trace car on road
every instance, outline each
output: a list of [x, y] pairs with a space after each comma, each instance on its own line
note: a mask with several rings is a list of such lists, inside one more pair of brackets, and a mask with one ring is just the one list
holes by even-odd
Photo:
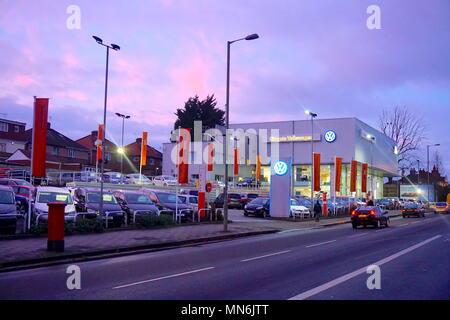
[[254, 199], [244, 206], [244, 213], [243, 211], [244, 216], [252, 215], [257, 216], [259, 216], [265, 218], [270, 216], [270, 199], [265, 197], [260, 197], [255, 199]]
[[124, 221], [125, 216], [121, 206], [119, 204], [114, 196], [114, 194], [108, 191], [103, 191], [103, 213], [100, 214], [100, 206], [101, 194], [99, 189], [93, 188], [78, 188], [74, 191], [75, 197], [74, 195], [77, 211], [81, 213], [84, 218], [93, 219], [100, 218], [104, 220], [108, 219], [108, 225], [112, 225], [114, 227], [120, 227]]
[[158, 186], [174, 186], [178, 184], [178, 179], [175, 177], [167, 175], [162, 175], [158, 176], [155, 176], [152, 181], [153, 185]]
[[440, 213], [450, 213], [450, 207], [448, 203], [446, 202], [437, 202], [433, 210], [435, 214]]
[[48, 219], [48, 203], [55, 202], [62, 202], [66, 204], [64, 212], [65, 216], [65, 221], [71, 221], [75, 218], [76, 210], [71, 193], [66, 188], [39, 186], [36, 190], [36, 196], [34, 202], [32, 202], [32, 213], [33, 221], [37, 223], [44, 222], [46, 223]]
[[376, 206], [362, 206], [352, 211], [351, 218], [352, 227], [355, 229], [360, 225], [364, 227], [371, 225], [377, 228], [382, 225], [388, 228], [389, 224], [389, 215], [387, 211], [380, 208]]
[[120, 184], [120, 183], [127, 184], [128, 184], [128, 182], [124, 175], [118, 172], [107, 172], [103, 174], [104, 180], [105, 183]]
[[156, 205], [157, 208], [159, 209], [161, 214], [166, 214], [173, 215], [176, 209], [178, 211], [177, 214], [181, 217], [181, 221], [193, 221], [194, 211], [193, 207], [191, 205], [183, 204], [177, 197], [175, 193], [164, 191], [151, 190], [147, 191], [150, 198]]
[[129, 191], [131, 192], [114, 191], [113, 193], [122, 209], [127, 215], [128, 221], [132, 221], [135, 216], [153, 215], [158, 216], [160, 215], [160, 212], [154, 203], [147, 194], [140, 192]]
[[17, 212], [15, 197], [12, 187], [4, 186], [0, 185], [0, 230], [4, 231], [8, 233], [16, 233], [16, 228], [17, 220], [19, 216]]
[[410, 203], [412, 204], [405, 204], [402, 210], [402, 217], [405, 218], [412, 216], [423, 217], [425, 217], [425, 209], [423, 205], [414, 203]]
[[306, 207], [300, 204], [298, 200], [294, 199], [291, 199], [290, 202], [290, 217], [301, 217], [299, 218], [311, 217], [311, 213], [307, 206]]

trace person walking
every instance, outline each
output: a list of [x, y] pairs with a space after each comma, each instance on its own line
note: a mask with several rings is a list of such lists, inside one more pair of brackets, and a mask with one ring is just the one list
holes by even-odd
[[317, 221], [318, 222], [320, 218], [320, 214], [322, 213], [322, 207], [319, 202], [319, 200], [317, 200], [314, 206], [315, 221]]

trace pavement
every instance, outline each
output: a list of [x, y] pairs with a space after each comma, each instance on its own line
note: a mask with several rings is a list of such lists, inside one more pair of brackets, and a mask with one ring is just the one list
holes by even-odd
[[[323, 219], [319, 222], [298, 219], [286, 221], [253, 217], [245, 217], [242, 210], [230, 210], [228, 219], [232, 221], [229, 225], [229, 232], [224, 233], [222, 223], [212, 224], [189, 225], [158, 229], [112, 231], [99, 234], [71, 235], [65, 237], [65, 251], [61, 253], [47, 251], [47, 237], [36, 237], [1, 241], [2, 247], [0, 254], [0, 271], [2, 270], [38, 264], [51, 263], [69, 259], [91, 259], [98, 257], [127, 254], [138, 251], [145, 251], [209, 241], [215, 241], [275, 232], [286, 232], [325, 227], [349, 222], [349, 217], [328, 219]], [[400, 213], [391, 212], [392, 217]]]
[[[450, 215], [427, 214], [425, 218], [404, 219], [400, 217], [392, 218], [389, 228], [363, 228], [353, 229], [349, 224], [339, 224], [331, 227], [298, 230], [286, 229], [280, 232], [219, 242], [195, 244], [174, 249], [98, 260], [63, 264], [17, 271], [0, 273], [0, 299], [115, 299], [210, 300], [335, 299], [408, 299], [450, 299]], [[80, 290], [69, 290], [67, 286], [69, 265], [80, 267]], [[367, 267], [376, 264], [380, 269], [380, 289], [369, 289]]]

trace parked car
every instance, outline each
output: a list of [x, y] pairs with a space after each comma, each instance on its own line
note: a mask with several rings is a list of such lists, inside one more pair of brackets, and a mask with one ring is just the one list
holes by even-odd
[[[240, 193], [228, 193], [228, 199], [227, 204], [228, 202], [228, 208], [230, 208], [243, 209], [245, 205], [248, 201], [247, 202], [245, 198], [243, 199]], [[215, 199], [214, 203], [217, 209], [218, 208], [223, 208], [224, 202], [224, 194], [222, 193]]]
[[413, 203], [404, 205], [402, 210], [402, 214], [403, 218], [410, 217], [410, 216], [425, 217], [425, 208], [420, 204]]
[[218, 188], [223, 187], [225, 186], [225, 183], [221, 181], [213, 180], [212, 181], [208, 181], [210, 182], [212, 187], [215, 188], [220, 187]]
[[237, 182], [236, 185], [238, 187], [247, 187], [256, 186], [260, 186], [260, 181], [256, 181], [256, 179], [252, 178], [245, 178], [242, 180]]
[[[180, 194], [178, 197], [181, 203], [188, 205], [192, 207], [195, 213], [198, 213], [198, 196], [186, 194]], [[209, 206], [206, 208], [205, 209], [209, 208]]]
[[298, 200], [294, 199], [291, 199], [290, 202], [290, 216], [293, 217], [301, 217], [299, 218], [311, 217], [311, 213], [309, 209], [306, 207], [300, 204]]
[[133, 221], [134, 216], [154, 215], [156, 216], [160, 215], [160, 212], [154, 203], [147, 194], [140, 192], [133, 192], [135, 191], [127, 192], [115, 191], [114, 196], [124, 212], [126, 213], [129, 221]]
[[159, 176], [155, 176], [153, 179], [153, 185], [158, 186], [174, 186], [178, 184], [178, 179], [175, 177], [166, 175], [163, 175]]
[[16, 230], [17, 220], [19, 216], [17, 212], [15, 197], [13, 190], [11, 187], [0, 185], [0, 230], [4, 231], [8, 233], [15, 233]]
[[124, 221], [124, 213], [121, 207], [112, 193], [107, 191], [103, 191], [103, 212], [100, 214], [100, 206], [101, 194], [98, 189], [88, 188], [77, 188], [74, 195], [77, 211], [82, 212], [84, 218], [100, 218], [104, 220], [108, 219], [108, 225], [110, 225], [110, 220], [113, 227], [120, 227]]
[[255, 199], [254, 199], [244, 206], [244, 216], [252, 215], [259, 216], [264, 217], [262, 218], [270, 217], [270, 198], [260, 197]]
[[30, 182], [23, 179], [18, 179], [4, 178], [0, 178], [0, 185], [5, 185], [9, 186], [16, 185], [27, 186], [31, 188], [35, 188], [33, 186]]
[[15, 194], [15, 198], [18, 212], [23, 214], [24, 213], [28, 211], [28, 207], [29, 199], [31, 191], [29, 186], [15, 185], [11, 186], [10, 186], [13, 190]]
[[74, 203], [72, 197], [70, 193], [66, 188], [39, 186], [36, 190], [36, 196], [34, 202], [32, 202], [32, 216], [34, 222], [39, 217], [38, 223], [41, 222], [47, 222], [48, 218], [48, 203], [53, 202], [61, 202], [66, 203], [65, 210], [64, 209], [65, 217], [65, 221], [73, 221], [76, 211]]
[[450, 207], [448, 203], [446, 202], [437, 202], [433, 210], [435, 214], [440, 213], [450, 213]]
[[129, 174], [125, 177], [129, 184], [151, 184], [153, 183], [151, 179], [150, 180], [147, 176], [140, 174]]
[[159, 210], [161, 214], [166, 214], [173, 215], [176, 209], [178, 210], [177, 214], [181, 217], [181, 221], [193, 221], [193, 217], [194, 211], [193, 206], [181, 203], [180, 199], [177, 199], [176, 194], [164, 191], [159, 191], [153, 190], [151, 191], [147, 191], [150, 198], [156, 205]]
[[376, 229], [382, 225], [388, 228], [389, 224], [389, 215], [387, 211], [380, 208], [376, 206], [364, 206], [356, 209], [352, 211], [351, 218], [352, 227], [355, 229], [361, 224], [364, 228], [368, 225], [373, 225]]
[[107, 172], [103, 174], [104, 180], [104, 182], [108, 183], [117, 184], [123, 183], [126, 184], [128, 183], [127, 178], [126, 180], [125, 176], [118, 172]]

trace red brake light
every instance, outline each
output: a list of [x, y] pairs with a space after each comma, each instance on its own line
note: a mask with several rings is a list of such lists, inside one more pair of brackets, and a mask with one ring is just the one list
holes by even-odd
[[375, 216], [375, 214], [376, 216], [375, 211], [371, 210], [370, 213], [370, 215]]
[[356, 210], [353, 210], [351, 215], [354, 216], [356, 215]]

